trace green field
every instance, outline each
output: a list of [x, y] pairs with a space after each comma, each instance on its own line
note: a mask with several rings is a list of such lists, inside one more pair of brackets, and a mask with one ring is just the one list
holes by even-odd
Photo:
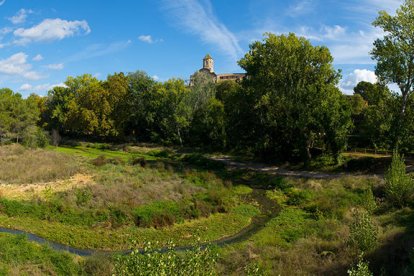
[[[265, 274], [340, 275], [354, 264], [360, 252], [351, 241], [351, 226], [358, 210], [368, 210], [377, 234], [375, 245], [365, 252], [365, 258], [378, 270], [389, 271], [395, 265], [408, 272], [410, 262], [408, 258], [392, 259], [392, 252], [381, 253], [387, 248], [404, 251], [408, 257], [412, 250], [402, 246], [403, 241], [411, 241], [412, 208], [396, 209], [384, 200], [383, 179], [375, 176], [348, 176], [324, 180], [284, 178], [259, 172], [242, 170], [226, 170], [224, 166], [199, 154], [182, 154], [170, 149], [132, 146], [117, 147], [99, 144], [81, 143], [75, 146], [31, 150], [16, 145], [0, 146], [0, 227], [23, 230], [54, 242], [80, 249], [115, 251], [145, 247], [149, 241], [159, 248], [172, 244], [179, 246], [211, 242], [235, 236], [259, 217], [267, 214], [269, 218], [252, 233], [243, 235], [236, 241], [217, 248], [218, 259], [214, 263], [214, 270], [220, 274]], [[112, 274], [117, 258], [106, 256], [79, 257], [40, 246], [19, 236], [0, 235], [5, 245], [0, 251], [0, 272], [6, 274], [59, 274], [63, 271], [73, 274]], [[270, 215], [271, 205], [279, 210]], [[10, 262], [14, 253], [22, 256]], [[265, 191], [260, 199], [256, 191]]]

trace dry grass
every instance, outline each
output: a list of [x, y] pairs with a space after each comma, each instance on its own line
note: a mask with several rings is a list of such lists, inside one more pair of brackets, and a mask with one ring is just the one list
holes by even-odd
[[42, 182], [49, 182], [61, 179], [68, 179], [79, 171], [79, 165], [76, 159], [73, 157], [59, 153], [50, 151], [26, 149], [19, 145], [13, 144], [15, 145], [0, 146], [0, 183], [7, 184], [37, 183]]
[[[92, 189], [88, 188], [92, 194], [92, 199], [89, 204], [95, 207], [116, 206], [140, 206], [154, 201], [163, 200], [169, 200], [178, 201], [184, 198], [204, 190], [203, 188], [194, 186], [194, 185], [169, 169], [163, 169], [143, 168], [139, 166], [121, 165], [117, 165], [107, 164], [102, 170], [98, 170], [93, 178], [94, 185]], [[66, 197], [73, 197], [73, 192], [67, 190]]]
[[77, 189], [86, 187], [96, 184], [93, 180], [91, 175], [81, 174], [77, 174], [69, 179], [65, 180], [59, 180], [51, 182], [38, 183], [22, 184], [18, 185], [14, 184], [0, 184], [0, 196], [10, 199], [29, 200], [35, 198], [46, 199], [52, 195], [53, 193], [69, 191], [73, 189]]

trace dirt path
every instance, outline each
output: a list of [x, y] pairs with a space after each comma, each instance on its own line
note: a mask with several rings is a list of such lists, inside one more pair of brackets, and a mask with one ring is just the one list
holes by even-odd
[[210, 159], [214, 161], [218, 161], [223, 163], [230, 169], [232, 168], [249, 170], [266, 173], [273, 175], [280, 176], [295, 177], [302, 178], [325, 179], [331, 179], [338, 178], [346, 176], [376, 176], [373, 174], [363, 174], [340, 172], [342, 173], [329, 173], [314, 171], [309, 171], [289, 170], [276, 166], [270, 166], [266, 164], [253, 162], [240, 162], [232, 160], [229, 156], [222, 157], [210, 157]]

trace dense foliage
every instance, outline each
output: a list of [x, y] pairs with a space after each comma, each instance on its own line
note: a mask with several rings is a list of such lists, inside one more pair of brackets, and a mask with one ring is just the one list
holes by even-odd
[[336, 87], [340, 74], [334, 70], [332, 65], [333, 59], [326, 47], [312, 46], [308, 40], [297, 37], [293, 34], [278, 36], [269, 33], [263, 42], [255, 42], [250, 46], [250, 50], [239, 63], [247, 73], [247, 78], [244, 84], [247, 94], [252, 94], [248, 109], [254, 119], [254, 124], [249, 126], [252, 130], [250, 139], [258, 150], [267, 155], [277, 154], [285, 159], [300, 156], [306, 163], [311, 157], [311, 148], [316, 147], [327, 149], [335, 155], [344, 148], [348, 131], [351, 126], [350, 111], [344, 97]]
[[[414, 147], [414, 100], [413, 96], [414, 74], [412, 31], [413, 1], [407, 0], [393, 17], [382, 11], [373, 24], [385, 31], [384, 37], [376, 40], [371, 54], [377, 62], [376, 72], [379, 77], [379, 83], [374, 84], [362, 82], [357, 85], [352, 96], [344, 96], [337, 87], [341, 74], [333, 68], [333, 58], [325, 46], [313, 46], [307, 39], [298, 37], [294, 34], [282, 35], [267, 34], [262, 41], [253, 42], [248, 53], [238, 62], [246, 72], [246, 78], [240, 82], [227, 81], [215, 83], [209, 74], [198, 72], [193, 75], [190, 86], [178, 78], [160, 83], [141, 71], [126, 74], [116, 73], [101, 81], [88, 74], [67, 78], [64, 86], [52, 88], [47, 97], [31, 96], [26, 99], [8, 89], [0, 89], [0, 139], [22, 142], [29, 146], [46, 145], [47, 137], [39, 127], [49, 132], [55, 145], [65, 136], [97, 140], [153, 142], [171, 145], [187, 145], [222, 150], [246, 150], [265, 158], [304, 162], [305, 166], [317, 154], [330, 154], [337, 160], [341, 151], [346, 148], [357, 148], [392, 149], [397, 145], [401, 151], [410, 152]], [[401, 94], [392, 93], [387, 86], [390, 82], [399, 85]]]

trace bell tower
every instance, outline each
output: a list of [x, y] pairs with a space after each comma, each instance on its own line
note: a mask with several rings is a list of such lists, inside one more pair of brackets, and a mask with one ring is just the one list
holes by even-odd
[[214, 73], [214, 61], [210, 55], [208, 54], [204, 57], [203, 62], [203, 69], [207, 69], [210, 73]]

